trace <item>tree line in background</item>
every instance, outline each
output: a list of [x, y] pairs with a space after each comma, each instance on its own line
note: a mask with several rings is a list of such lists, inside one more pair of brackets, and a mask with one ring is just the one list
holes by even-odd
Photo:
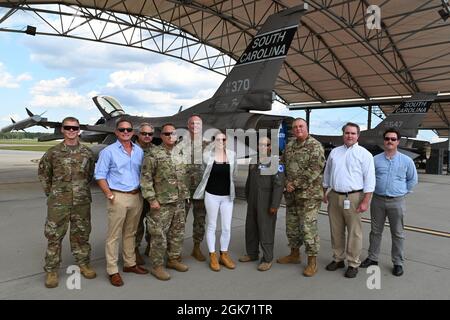
[[5, 133], [0, 133], [0, 139], [36, 139], [40, 137], [49, 135], [49, 133], [35, 132], [9, 132]]

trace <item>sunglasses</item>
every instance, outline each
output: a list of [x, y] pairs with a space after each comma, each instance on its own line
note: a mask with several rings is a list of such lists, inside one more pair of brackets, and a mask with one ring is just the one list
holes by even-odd
[[71, 126], [65, 125], [67, 126], [63, 126], [63, 129], [67, 131], [77, 131], [81, 128], [78, 126]]
[[128, 131], [128, 133], [133, 131], [133, 128], [118, 128], [117, 130], [122, 133], [126, 131], [127, 133]]
[[259, 143], [260, 146], [267, 146], [267, 147], [271, 145], [271, 143], [263, 144], [265, 143]]
[[216, 141], [226, 141], [226, 138], [218, 138], [216, 139], [214, 140]]
[[384, 137], [384, 141], [393, 141], [394, 142], [398, 140], [397, 138], [393, 137]]
[[172, 132], [162, 132], [161, 134], [167, 137], [170, 136], [175, 136], [178, 134], [174, 131]]
[[153, 136], [153, 132], [141, 132], [140, 134], [143, 136], [149, 136], [149, 137]]

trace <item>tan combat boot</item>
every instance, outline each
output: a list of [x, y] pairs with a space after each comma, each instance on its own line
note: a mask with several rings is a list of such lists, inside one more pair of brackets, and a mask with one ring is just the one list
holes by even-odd
[[257, 269], [257, 270], [262, 271], [266, 271], [270, 269], [272, 265], [272, 262], [263, 262], [261, 263], [260, 263]]
[[258, 258], [256, 257], [252, 257], [248, 255], [244, 255], [238, 258], [240, 259], [237, 259], [241, 262], [249, 262], [258, 260]]
[[210, 253], [210, 268], [214, 271], [220, 271], [220, 266], [217, 258], [217, 254], [214, 252], [212, 253]]
[[135, 258], [136, 256], [135, 260], [137, 265], [145, 265], [145, 262], [141, 255], [139, 251], [139, 249], [137, 246], [135, 249]]
[[47, 272], [46, 275], [45, 286], [48, 288], [54, 288], [58, 286], [58, 273], [56, 272]]
[[221, 250], [220, 255], [219, 263], [225, 266], [225, 267], [229, 269], [233, 269], [235, 268], [235, 264], [229, 255], [227, 251], [222, 251]]
[[157, 266], [153, 268], [152, 268], [150, 272], [153, 275], [158, 279], [164, 281], [169, 280], [170, 278], [170, 274], [165, 270], [163, 266]]
[[185, 272], [189, 270], [188, 266], [180, 262], [181, 259], [175, 258], [177, 259], [169, 259], [167, 263], [167, 268], [176, 270], [180, 272]]
[[84, 265], [79, 265], [80, 271], [81, 274], [87, 279], [92, 279], [96, 278], [96, 273], [95, 271], [90, 265], [86, 264]]
[[311, 277], [313, 276], [317, 273], [318, 269], [316, 261], [316, 256], [308, 256], [308, 264], [303, 273], [303, 275], [307, 277]]
[[201, 261], [205, 261], [206, 259], [204, 255], [202, 253], [200, 247], [200, 243], [198, 242], [194, 242], [194, 245], [193, 250], [191, 254], [196, 260]]
[[300, 257], [300, 252], [299, 248], [291, 248], [291, 252], [289, 255], [277, 259], [277, 262], [281, 264], [287, 264], [291, 263], [294, 264], [298, 264], [301, 262]]

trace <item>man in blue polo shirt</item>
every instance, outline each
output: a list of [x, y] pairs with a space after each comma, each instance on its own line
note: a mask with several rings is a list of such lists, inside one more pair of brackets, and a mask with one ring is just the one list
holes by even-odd
[[375, 156], [374, 161], [376, 173], [376, 185], [373, 198], [371, 202], [371, 225], [369, 254], [367, 258], [362, 262], [361, 267], [366, 268], [371, 265], [378, 265], [378, 258], [385, 220], [387, 215], [389, 221], [392, 239], [392, 245], [391, 256], [394, 267], [392, 273], [396, 276], [401, 276], [403, 273], [404, 249], [403, 251], [404, 237], [404, 226], [403, 219], [405, 215], [405, 197], [418, 182], [418, 178], [416, 169], [413, 160], [409, 157], [397, 151], [400, 139], [400, 133], [395, 129], [389, 129], [384, 132], [384, 146], [385, 152]]

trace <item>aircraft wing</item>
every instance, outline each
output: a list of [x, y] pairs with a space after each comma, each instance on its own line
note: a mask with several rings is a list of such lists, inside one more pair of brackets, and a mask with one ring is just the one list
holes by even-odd
[[[60, 130], [62, 125], [61, 122], [48, 121], [47, 118], [34, 114], [30, 110], [26, 109], [29, 116], [28, 118], [18, 121], [11, 119], [12, 122], [13, 123], [0, 129], [2, 133], [13, 131], [23, 130], [35, 126], [40, 126], [47, 129], [50, 128], [54, 128], [53, 134], [47, 135], [39, 138], [38, 141], [49, 141], [64, 138]], [[114, 133], [114, 128], [103, 125], [94, 125], [80, 124], [80, 129], [82, 130], [99, 133], [109, 134]]]
[[398, 151], [408, 156], [409, 157], [413, 160], [420, 156], [420, 154], [409, 151], [405, 149], [399, 148], [398, 147]]
[[110, 127], [103, 125], [84, 125], [80, 124], [80, 128], [81, 130], [97, 132], [106, 133], [114, 133], [115, 129], [114, 127]]
[[46, 128], [49, 127], [54, 127], [59, 125], [60, 127], [60, 123], [47, 121], [47, 118], [42, 117], [39, 115], [33, 115], [21, 121], [13, 121], [15, 120], [11, 119], [13, 123], [0, 129], [2, 133], [6, 133], [15, 130], [23, 130], [30, 127], [38, 125]]

